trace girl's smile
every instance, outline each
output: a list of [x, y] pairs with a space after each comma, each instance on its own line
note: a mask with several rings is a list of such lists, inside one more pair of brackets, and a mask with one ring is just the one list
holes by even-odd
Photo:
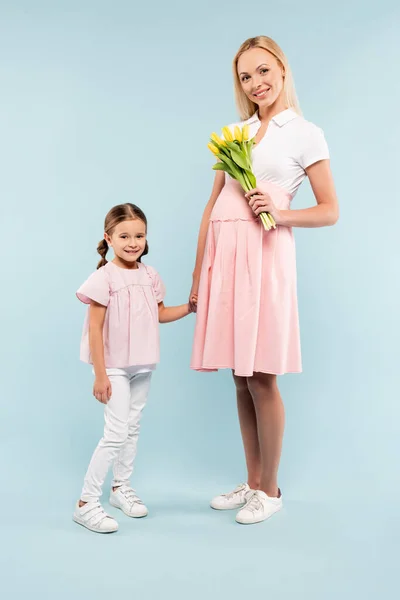
[[116, 225], [111, 235], [105, 234], [105, 238], [108, 244], [113, 248], [115, 256], [114, 262], [119, 266], [127, 266], [131, 268], [136, 266], [136, 262], [144, 252], [146, 245], [146, 226], [144, 222], [138, 218], [123, 221]]

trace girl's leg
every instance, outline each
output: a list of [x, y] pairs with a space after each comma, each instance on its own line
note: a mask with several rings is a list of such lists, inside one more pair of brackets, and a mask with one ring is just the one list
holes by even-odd
[[248, 388], [254, 403], [257, 425], [261, 459], [261, 475], [259, 488], [263, 491], [270, 497], [277, 497], [279, 493], [277, 478], [282, 446], [285, 416], [283, 403], [279, 391], [275, 375], [259, 373], [254, 373], [252, 377], [247, 378]]
[[104, 417], [105, 421], [103, 438], [100, 441], [93, 455], [86, 474], [82, 491], [80, 504], [98, 500], [102, 493], [102, 487], [109, 468], [121, 448], [126, 442], [128, 435], [128, 424], [130, 409], [130, 377], [123, 369], [107, 369], [107, 373], [112, 386], [112, 396], [109, 401], [104, 410]]
[[236, 388], [237, 402], [240, 426], [245, 453], [248, 476], [248, 484], [251, 489], [259, 489], [261, 474], [261, 460], [260, 447], [258, 439], [257, 421], [254, 403], [246, 378], [233, 375]]
[[143, 373], [131, 377], [130, 386], [130, 406], [128, 436], [126, 441], [120, 449], [115, 461], [113, 469], [113, 490], [122, 485], [130, 485], [129, 481], [133, 470], [134, 460], [136, 456], [138, 439], [140, 428], [140, 421], [142, 413], [147, 401], [151, 378], [152, 373]]

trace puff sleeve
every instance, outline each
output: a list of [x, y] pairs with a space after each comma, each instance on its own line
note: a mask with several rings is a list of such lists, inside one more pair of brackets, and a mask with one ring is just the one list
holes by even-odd
[[162, 280], [157, 271], [153, 267], [145, 266], [152, 282], [153, 289], [157, 303], [163, 302], [166, 294], [166, 289]]
[[77, 298], [82, 302], [89, 305], [92, 300], [104, 306], [108, 306], [110, 295], [110, 288], [107, 274], [103, 266], [102, 267], [90, 275], [88, 279], [83, 283], [76, 293]]

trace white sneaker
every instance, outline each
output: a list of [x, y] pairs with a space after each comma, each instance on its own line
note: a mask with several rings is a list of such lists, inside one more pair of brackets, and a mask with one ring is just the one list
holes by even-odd
[[137, 495], [134, 489], [126, 485], [124, 485], [117, 488], [115, 491], [111, 490], [111, 492], [109, 501], [112, 506], [121, 510], [128, 516], [136, 518], [145, 517], [148, 513], [148, 509]]
[[213, 509], [220, 510], [225, 510], [236, 509], [241, 507], [245, 505], [246, 501], [246, 495], [252, 491], [247, 483], [244, 483], [239, 485], [232, 491], [226, 494], [223, 494], [216, 497], [211, 501], [210, 505]]
[[110, 533], [118, 531], [118, 522], [110, 516], [106, 514], [101, 504], [98, 502], [89, 502], [79, 508], [79, 501], [76, 505], [73, 517], [74, 521], [79, 524], [94, 532], [101, 533]]
[[246, 504], [238, 513], [236, 517], [236, 521], [241, 524], [251, 524], [260, 522], [266, 520], [281, 509], [283, 505], [281, 494], [279, 498], [270, 497], [264, 492], [260, 490], [257, 490], [248, 495]]

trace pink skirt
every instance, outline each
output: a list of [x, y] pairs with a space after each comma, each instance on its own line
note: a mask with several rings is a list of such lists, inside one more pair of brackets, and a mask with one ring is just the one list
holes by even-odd
[[[213, 371], [226, 368], [232, 369], [237, 376], [252, 376], [255, 371], [280, 375], [288, 372], [297, 373], [302, 371], [297, 296], [295, 243], [291, 228], [279, 226], [274, 230], [265, 231], [260, 221], [255, 218], [244, 197], [243, 190], [236, 181], [227, 178], [226, 184], [216, 202], [210, 220], [200, 280], [194, 341], [191, 368], [198, 371]], [[257, 185], [271, 195], [277, 208], [290, 209], [291, 195], [274, 184], [264, 181]]]

